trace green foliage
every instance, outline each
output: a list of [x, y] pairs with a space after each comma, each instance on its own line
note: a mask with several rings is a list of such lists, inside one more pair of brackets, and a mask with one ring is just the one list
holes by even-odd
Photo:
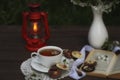
[[113, 49], [117, 46], [120, 46], [120, 42], [118, 41], [112, 41], [106, 40], [102, 47], [103, 50], [109, 50], [110, 51], [115, 50]]
[[[40, 3], [41, 5], [41, 11], [49, 12], [48, 13], [48, 19], [49, 25], [90, 25], [90, 24], [92, 20], [92, 13], [90, 8], [86, 8], [86, 7], [83, 8], [79, 6], [75, 5], [74, 5], [69, 1], [71, 0], [1, 0], [0, 3], [0, 24], [7, 24], [11, 25], [16, 24], [20, 24], [21, 26], [22, 22], [22, 12], [25, 11], [29, 11], [29, 8], [27, 6], [28, 3]], [[108, 19], [106, 20], [110, 20], [112, 19]], [[112, 22], [114, 21], [109, 21]], [[118, 16], [117, 17], [118, 19]]]
[[19, 1], [14, 1], [2, 0], [0, 4], [0, 24], [9, 24], [13, 22], [16, 22], [17, 17], [18, 19], [18, 14], [19, 14], [21, 9], [22, 9], [20, 4]]

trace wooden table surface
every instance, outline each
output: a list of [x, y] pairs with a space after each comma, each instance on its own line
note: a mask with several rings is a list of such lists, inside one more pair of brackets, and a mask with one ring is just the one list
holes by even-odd
[[[20, 70], [20, 66], [22, 62], [29, 58], [30, 58], [31, 51], [30, 53], [25, 47], [25, 42], [22, 38], [21, 33], [21, 26], [15, 25], [12, 26], [2, 25], [0, 27], [1, 28], [0, 31], [0, 80], [24, 80], [24, 77]], [[50, 38], [47, 42], [47, 45], [55, 45], [60, 47], [63, 48], [74, 50], [80, 50], [84, 45], [88, 44], [87, 37], [88, 32], [89, 28], [88, 26], [50, 26], [51, 37]], [[111, 26], [107, 27], [109, 34], [109, 39], [112, 40], [116, 40], [120, 41], [120, 26]], [[114, 79], [107, 79], [95, 77], [87, 76], [81, 80], [116, 80]], [[63, 79], [66, 80], [73, 80], [71, 79]]]

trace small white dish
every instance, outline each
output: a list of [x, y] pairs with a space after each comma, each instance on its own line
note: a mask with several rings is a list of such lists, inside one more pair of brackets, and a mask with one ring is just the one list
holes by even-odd
[[37, 71], [47, 73], [49, 70], [50, 69], [41, 64], [37, 62], [37, 59], [32, 59], [31, 64], [30, 64], [33, 69]]

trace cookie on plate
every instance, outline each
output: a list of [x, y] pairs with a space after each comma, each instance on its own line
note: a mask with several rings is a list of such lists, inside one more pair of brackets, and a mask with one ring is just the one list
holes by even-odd
[[72, 55], [73, 59], [77, 59], [82, 57], [82, 54], [78, 51], [72, 51]]
[[64, 70], [68, 70], [69, 69], [68, 65], [61, 63], [57, 63], [56, 66], [60, 69]]

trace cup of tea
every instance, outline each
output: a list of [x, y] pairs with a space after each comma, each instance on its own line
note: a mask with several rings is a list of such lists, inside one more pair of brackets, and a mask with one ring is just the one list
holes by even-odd
[[60, 62], [62, 58], [63, 54], [63, 50], [59, 47], [55, 46], [47, 46], [40, 48], [36, 51], [38, 52], [35, 52], [31, 53], [31, 58], [34, 59], [38, 59], [36, 60], [38, 64], [44, 65], [45, 67], [49, 68], [53, 65]]

